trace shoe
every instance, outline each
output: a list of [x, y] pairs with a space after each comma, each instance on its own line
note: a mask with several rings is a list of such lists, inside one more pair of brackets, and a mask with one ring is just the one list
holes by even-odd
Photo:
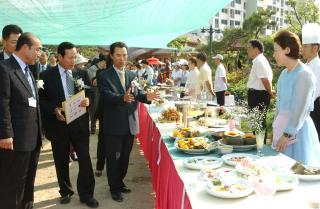
[[121, 202], [123, 201], [123, 196], [122, 198], [121, 192], [111, 192], [111, 196], [114, 201]]
[[74, 194], [67, 194], [66, 196], [60, 197], [60, 202], [61, 204], [65, 204], [70, 203], [71, 199], [71, 196]]
[[125, 186], [121, 188], [121, 192], [124, 193], [130, 193], [131, 191], [132, 190]]
[[102, 170], [96, 170], [95, 173], [96, 178], [97, 177], [101, 177], [102, 175]]
[[85, 200], [81, 200], [80, 198], [80, 202], [86, 204], [88, 207], [93, 208], [97, 208], [99, 206], [99, 202], [95, 199], [93, 198], [89, 198]]

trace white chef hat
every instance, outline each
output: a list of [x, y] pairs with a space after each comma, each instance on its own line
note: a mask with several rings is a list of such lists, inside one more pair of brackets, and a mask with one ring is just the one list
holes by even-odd
[[306, 23], [308, 24], [303, 25], [302, 32], [302, 44], [320, 44], [320, 25], [317, 23]]

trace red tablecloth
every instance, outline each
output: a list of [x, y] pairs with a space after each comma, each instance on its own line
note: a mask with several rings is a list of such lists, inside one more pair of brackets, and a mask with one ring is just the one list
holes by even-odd
[[173, 161], [165, 145], [161, 139], [160, 133], [158, 129], [147, 111], [146, 106], [141, 103], [139, 107], [139, 111], [140, 133], [136, 136], [139, 140], [146, 159], [147, 159], [152, 176], [152, 181], [153, 189], [156, 193], [156, 198], [155, 209], [192, 209], [188, 196], [185, 191], [184, 185], [178, 174]]

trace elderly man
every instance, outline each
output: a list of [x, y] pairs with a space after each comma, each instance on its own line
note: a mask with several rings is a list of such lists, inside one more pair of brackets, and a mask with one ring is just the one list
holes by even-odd
[[225, 92], [227, 89], [227, 82], [226, 71], [224, 65], [222, 64], [223, 58], [224, 57], [220, 54], [218, 54], [214, 57], [213, 58], [217, 66], [216, 73], [215, 71], [215, 76], [214, 87], [217, 98], [217, 102], [222, 109], [222, 111], [225, 103]]
[[320, 84], [319, 80], [320, 76], [320, 60], [318, 54], [320, 47], [320, 27], [318, 23], [308, 23], [303, 26], [302, 33], [302, 40], [303, 48], [302, 52], [303, 58], [307, 60], [307, 64], [315, 75], [316, 79], [316, 89], [314, 99], [314, 109], [310, 114], [310, 115], [314, 122], [318, 135], [319, 137], [320, 135]]
[[0, 157], [0, 207], [4, 209], [29, 209], [33, 208], [34, 194], [34, 184], [41, 144], [42, 133], [41, 132], [41, 121], [37, 90], [33, 77], [28, 66], [34, 64], [36, 60], [40, 55], [41, 49], [41, 42], [36, 36], [30, 33], [24, 33], [18, 39], [16, 45], [16, 49], [10, 58], [0, 63]]

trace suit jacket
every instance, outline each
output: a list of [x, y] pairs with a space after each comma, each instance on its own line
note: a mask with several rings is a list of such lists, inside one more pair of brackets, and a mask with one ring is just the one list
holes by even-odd
[[[146, 103], [149, 103], [146, 98], [146, 94], [142, 91], [135, 89], [133, 94], [136, 100], [133, 102], [128, 104], [123, 101], [123, 97], [125, 92], [122, 86], [118, 75], [115, 69], [113, 67], [101, 72], [97, 78], [98, 80], [98, 86], [100, 93], [100, 98], [103, 99], [103, 108], [102, 112], [103, 124], [103, 128], [104, 134], [115, 135], [126, 135], [130, 133], [134, 135], [139, 131], [139, 123], [137, 111], [138, 101]], [[126, 69], [125, 74], [125, 81], [126, 90], [131, 86], [131, 82], [135, 79], [136, 75], [132, 72]]]
[[4, 51], [0, 52], [0, 61], [3, 60], [4, 60], [4, 52], [2, 52]]
[[[41, 121], [39, 105], [39, 98], [36, 94], [37, 108], [31, 107], [30, 108], [28, 99], [33, 96], [31, 88], [20, 66], [14, 57], [12, 56], [8, 59], [0, 62], [0, 134], [0, 139], [13, 137], [13, 146], [15, 151], [31, 151], [35, 149], [37, 145], [41, 145], [42, 134], [41, 131]], [[32, 76], [34, 86], [37, 87]]]
[[[44, 88], [39, 90], [41, 112], [43, 116], [45, 135], [49, 140], [62, 140], [65, 138], [67, 129], [71, 129], [80, 132], [85, 135], [89, 136], [89, 122], [88, 113], [85, 114], [69, 124], [68, 125], [64, 122], [59, 121], [54, 114], [54, 108], [62, 106], [62, 102], [65, 101], [65, 96], [61, 79], [58, 66], [56, 66], [45, 71], [41, 74], [41, 78], [44, 82]], [[73, 71], [73, 77], [79, 79], [81, 77], [86, 85], [90, 86], [90, 81], [85, 71]], [[75, 93], [77, 93], [77, 89], [75, 87]]]

